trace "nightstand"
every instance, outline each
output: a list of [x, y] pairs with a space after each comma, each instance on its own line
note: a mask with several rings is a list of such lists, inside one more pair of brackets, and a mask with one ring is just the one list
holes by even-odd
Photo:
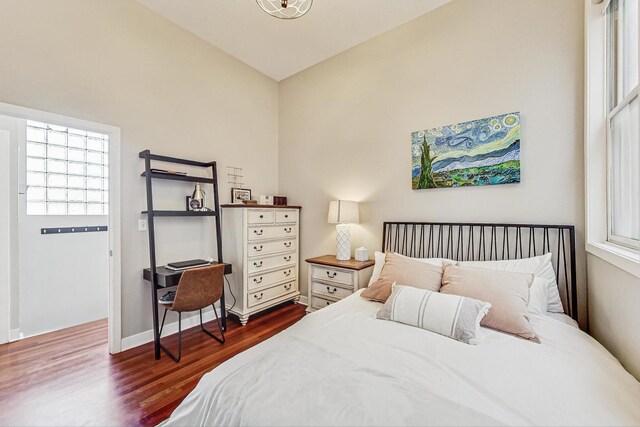
[[334, 255], [326, 255], [314, 258], [306, 259], [309, 264], [308, 279], [308, 292], [309, 296], [307, 312], [311, 312], [327, 306], [352, 294], [361, 288], [366, 287], [373, 271], [374, 260], [362, 261], [356, 261], [353, 258], [347, 261], [338, 261]]

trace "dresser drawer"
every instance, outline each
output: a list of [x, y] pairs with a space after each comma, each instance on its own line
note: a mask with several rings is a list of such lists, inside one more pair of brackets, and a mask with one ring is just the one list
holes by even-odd
[[295, 280], [287, 283], [282, 284], [266, 289], [254, 292], [248, 293], [248, 299], [247, 303], [248, 307], [252, 307], [269, 301], [292, 292], [296, 291]]
[[250, 241], [255, 241], [271, 239], [278, 238], [286, 238], [296, 236], [296, 227], [293, 225], [280, 225], [278, 226], [252, 226], [248, 228], [248, 235], [247, 239]]
[[266, 287], [273, 284], [284, 281], [284, 280], [291, 279], [296, 277], [296, 268], [294, 267], [284, 268], [284, 269], [262, 274], [256, 275], [248, 278], [248, 289], [253, 289]]
[[249, 210], [247, 213], [247, 222], [250, 224], [270, 224], [274, 223], [275, 218], [275, 214], [273, 210]]
[[312, 281], [312, 293], [321, 295], [326, 296], [330, 298], [335, 298], [342, 299], [352, 294], [351, 290], [328, 284]]
[[353, 272], [340, 270], [329, 267], [317, 266], [312, 266], [312, 278], [329, 282], [333, 282], [340, 283], [348, 285], [353, 285]]
[[267, 242], [256, 242], [248, 244], [247, 249], [247, 256], [252, 257], [294, 250], [296, 249], [297, 242], [295, 238], [291, 239], [277, 241]]
[[276, 223], [294, 223], [297, 221], [298, 211], [296, 210], [276, 210], [275, 213], [275, 219]]
[[247, 263], [247, 271], [248, 275], [250, 275], [263, 272], [263, 271], [286, 266], [295, 265], [297, 262], [295, 255], [295, 253], [286, 253], [279, 255], [261, 258], [260, 259], [250, 260]]
[[328, 306], [334, 303], [334, 301], [326, 299], [313, 295], [312, 294], [311, 301], [311, 307], [314, 309], [320, 309], [324, 307]]

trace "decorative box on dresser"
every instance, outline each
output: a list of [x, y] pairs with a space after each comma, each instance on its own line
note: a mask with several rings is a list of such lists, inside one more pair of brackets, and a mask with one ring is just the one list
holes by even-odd
[[307, 312], [311, 312], [329, 305], [342, 299], [367, 286], [373, 271], [374, 261], [357, 261], [352, 259], [345, 261], [338, 261], [335, 255], [327, 255], [305, 260], [309, 263], [308, 276], [308, 290], [309, 298]]
[[229, 278], [231, 295], [227, 295], [226, 306], [228, 311], [238, 316], [242, 325], [246, 324], [251, 315], [289, 300], [298, 301], [300, 297], [298, 276], [299, 266], [299, 206], [245, 205], [229, 204], [222, 207], [223, 250], [225, 262], [233, 264], [233, 273]]

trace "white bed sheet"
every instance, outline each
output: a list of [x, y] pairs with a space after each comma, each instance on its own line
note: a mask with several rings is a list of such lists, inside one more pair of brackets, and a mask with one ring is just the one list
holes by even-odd
[[166, 425], [538, 425], [640, 425], [640, 384], [596, 341], [573, 326], [548, 316], [531, 315], [531, 322], [542, 342], [538, 344], [483, 328], [484, 339], [474, 347], [418, 328], [376, 319], [372, 316], [382, 304], [367, 301], [355, 295], [307, 316], [289, 329], [225, 362], [206, 375], [167, 421]]

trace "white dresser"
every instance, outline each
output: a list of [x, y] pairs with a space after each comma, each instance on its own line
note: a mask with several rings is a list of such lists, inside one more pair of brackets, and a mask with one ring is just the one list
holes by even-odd
[[361, 288], [366, 288], [373, 271], [374, 261], [357, 261], [353, 259], [345, 261], [338, 261], [334, 255], [326, 255], [321, 257], [311, 258], [305, 261], [309, 263], [308, 280], [308, 288], [309, 300], [307, 312], [311, 312], [320, 309], [340, 300], [352, 294]]
[[223, 261], [233, 265], [233, 275], [227, 276], [232, 292], [225, 295], [227, 310], [239, 317], [241, 324], [245, 325], [251, 315], [289, 300], [298, 301], [300, 297], [298, 276], [299, 268], [299, 207], [292, 206], [234, 205], [222, 205]]

